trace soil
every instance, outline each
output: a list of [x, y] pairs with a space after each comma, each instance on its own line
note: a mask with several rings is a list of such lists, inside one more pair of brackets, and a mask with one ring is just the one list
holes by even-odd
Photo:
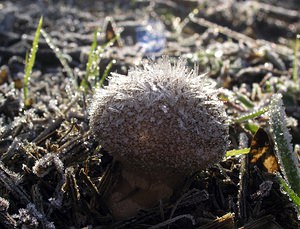
[[[271, 156], [277, 160], [267, 121], [268, 117], [263, 115], [246, 123], [234, 123], [230, 125], [230, 145], [228, 150], [251, 147], [250, 154], [224, 158], [222, 162], [196, 174], [186, 179], [186, 185], [176, 192], [170, 200], [152, 209], [141, 210], [135, 217], [122, 221], [114, 221], [105, 203], [105, 196], [118, 178], [118, 166], [108, 152], [101, 148], [89, 131], [88, 109], [92, 97], [94, 80], [100, 81], [101, 77], [112, 72], [126, 74], [130, 68], [141, 64], [141, 60], [154, 59], [166, 54], [176, 59], [180, 56], [186, 58], [191, 68], [197, 62], [200, 73], [204, 72], [220, 86], [224, 88], [224, 97], [228, 94], [239, 95], [239, 99], [224, 99], [228, 114], [235, 118], [252, 111], [252, 109], [269, 103], [271, 95], [278, 92], [282, 93], [288, 117], [293, 146], [300, 144], [300, 131], [298, 122], [300, 118], [300, 92], [288, 90], [293, 83], [292, 74], [295, 61], [294, 49], [296, 36], [300, 31], [300, 4], [298, 0], [273, 1], [205, 0], [201, 1], [185, 0], [144, 1], [40, 0], [1, 0], [0, 5], [0, 228], [195, 228], [199, 229], [218, 228], [275, 228], [300, 228], [296, 208], [282, 189], [277, 178], [282, 171], [265, 165], [264, 158]], [[28, 98], [23, 94], [25, 58], [31, 47], [39, 20], [43, 15], [43, 28], [50, 36], [53, 44], [60, 50], [56, 52], [41, 34], [34, 68], [30, 78]], [[84, 78], [90, 50], [96, 29], [98, 32], [97, 43], [104, 46], [99, 64], [99, 75], [89, 81], [87, 91], [79, 90], [79, 86]], [[256, 134], [248, 127], [251, 123], [261, 128]], [[249, 107], [240, 99], [243, 95], [251, 101]], [[254, 161], [255, 151], [266, 155]], [[61, 53], [67, 64], [63, 65], [56, 54]], [[121, 36], [109, 45], [104, 45], [117, 36]], [[295, 58], [299, 59], [299, 50]]]

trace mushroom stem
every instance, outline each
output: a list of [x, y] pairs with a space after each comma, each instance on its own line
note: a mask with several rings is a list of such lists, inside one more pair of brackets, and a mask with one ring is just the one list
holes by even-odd
[[111, 193], [107, 200], [107, 204], [110, 210], [112, 215], [115, 220], [123, 220], [131, 217], [137, 214], [138, 211], [142, 209], [148, 209], [153, 207], [158, 204], [160, 200], [166, 201], [172, 196], [174, 189], [178, 187], [183, 183], [183, 179], [181, 175], [175, 176], [171, 178], [161, 179], [154, 178], [146, 174], [139, 173], [126, 169], [122, 169], [121, 175], [113, 188]]

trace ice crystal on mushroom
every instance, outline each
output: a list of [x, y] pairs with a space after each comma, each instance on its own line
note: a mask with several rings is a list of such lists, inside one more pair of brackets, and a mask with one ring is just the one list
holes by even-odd
[[101, 145], [126, 167], [134, 169], [142, 169], [147, 173], [155, 174], [160, 172], [169, 173], [178, 172], [186, 174], [205, 168], [213, 163], [217, 162], [224, 156], [227, 145], [228, 126], [224, 123], [227, 117], [222, 104], [217, 97], [217, 91], [204, 75], [197, 75], [196, 71], [188, 70], [185, 60], [180, 59], [174, 64], [166, 57], [155, 63], [145, 63], [143, 67], [130, 70], [127, 76], [114, 73], [109, 81], [109, 86], [98, 90], [95, 95], [90, 110], [90, 125], [92, 131], [98, 139]]

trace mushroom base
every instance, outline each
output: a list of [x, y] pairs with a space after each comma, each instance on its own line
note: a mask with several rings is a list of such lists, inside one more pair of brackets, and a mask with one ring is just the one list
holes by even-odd
[[127, 170], [123, 169], [120, 177], [116, 184], [113, 188], [111, 193], [106, 202], [110, 210], [112, 215], [115, 220], [123, 220], [135, 216], [139, 210], [151, 208], [158, 204], [160, 200], [166, 201], [172, 196], [174, 189], [179, 187], [183, 183], [183, 179], [180, 175], [170, 178], [164, 179], [154, 178], [144, 174], [138, 173], [138, 175], [132, 171]]

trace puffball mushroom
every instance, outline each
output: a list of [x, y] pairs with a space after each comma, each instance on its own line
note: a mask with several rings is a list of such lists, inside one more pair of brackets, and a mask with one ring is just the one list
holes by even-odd
[[168, 199], [172, 194], [174, 189], [181, 185], [185, 177], [197, 171], [205, 169], [209, 166], [220, 161], [225, 154], [228, 141], [228, 126], [225, 122], [227, 118], [222, 102], [218, 100], [217, 91], [207, 77], [187, 68], [185, 60], [180, 59], [173, 64], [167, 56], [155, 62], [144, 63], [142, 67], [131, 69], [127, 76], [113, 73], [109, 80], [109, 85], [103, 88], [98, 89], [93, 98], [90, 109], [90, 124], [91, 130], [103, 148], [107, 150], [122, 167], [121, 177], [113, 189], [111, 194], [106, 201], [115, 219], [124, 219], [135, 215], [138, 210], [153, 207], [161, 200]]

